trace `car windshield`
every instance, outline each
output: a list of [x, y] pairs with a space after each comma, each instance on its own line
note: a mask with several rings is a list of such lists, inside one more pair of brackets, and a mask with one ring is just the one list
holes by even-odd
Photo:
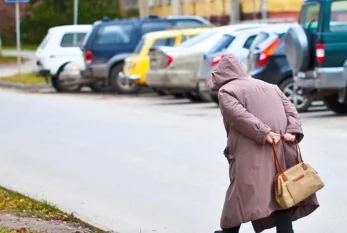
[[178, 47], [188, 47], [193, 46], [199, 43], [204, 41], [209, 38], [213, 37], [219, 31], [213, 30], [206, 32], [194, 37], [193, 38], [186, 41], [180, 44]]
[[133, 53], [138, 54], [140, 53], [142, 49], [146, 42], [146, 41], [143, 37], [138, 43], [133, 52]]
[[46, 46], [51, 37], [51, 33], [48, 33], [44, 38], [40, 44], [39, 46], [40, 47], [38, 48], [43, 50]]

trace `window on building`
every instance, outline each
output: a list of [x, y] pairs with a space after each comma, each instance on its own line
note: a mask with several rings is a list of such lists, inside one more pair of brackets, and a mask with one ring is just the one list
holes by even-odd
[[86, 34], [87, 33], [66, 33], [62, 38], [60, 45], [62, 47], [78, 47], [82, 46], [84, 38]]
[[162, 0], [157, 0], [158, 7], [159, 6], [161, 6], [163, 4]]
[[172, 0], [167, 0], [167, 4], [170, 5], [172, 5]]
[[132, 2], [131, 6], [133, 9], [138, 7], [138, 0], [132, 0]]
[[148, 0], [149, 7], [154, 7], [154, 0]]
[[347, 1], [335, 1], [331, 3], [330, 25], [330, 31], [332, 32], [336, 32], [341, 31], [346, 32], [347, 30]]

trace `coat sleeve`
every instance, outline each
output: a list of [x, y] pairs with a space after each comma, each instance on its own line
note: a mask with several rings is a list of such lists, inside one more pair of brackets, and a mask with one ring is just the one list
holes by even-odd
[[271, 130], [271, 128], [259, 120], [259, 119], [249, 112], [243, 106], [237, 99], [228, 93], [223, 92], [219, 92], [218, 95], [220, 108], [225, 122], [228, 122], [228, 125], [247, 137], [252, 139], [260, 144], [266, 144], [266, 136]]
[[295, 106], [283, 93], [277, 86], [275, 86], [278, 93], [280, 95], [287, 119], [287, 127], [286, 132], [289, 133], [296, 134], [297, 136], [297, 141], [300, 142], [303, 138], [304, 136], [302, 128], [302, 123], [301, 118], [299, 115]]

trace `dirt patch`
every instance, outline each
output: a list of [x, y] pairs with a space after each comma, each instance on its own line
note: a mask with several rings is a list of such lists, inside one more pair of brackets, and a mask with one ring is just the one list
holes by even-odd
[[66, 222], [53, 220], [49, 221], [36, 218], [24, 217], [19, 217], [4, 213], [0, 213], [0, 226], [9, 229], [8, 232], [38, 232], [61, 233], [90, 233], [95, 232], [89, 229], [83, 228], [80, 224], [76, 223]]
[[11, 231], [4, 231], [2, 232], [1, 227], [18, 230], [27, 229], [27, 233], [37, 231], [41, 232], [68, 233], [89, 233], [93, 232], [98, 233], [107, 233], [103, 230], [84, 222], [73, 215], [65, 213], [46, 201], [37, 201], [13, 191], [8, 190], [0, 186], [0, 233], [6, 233]]

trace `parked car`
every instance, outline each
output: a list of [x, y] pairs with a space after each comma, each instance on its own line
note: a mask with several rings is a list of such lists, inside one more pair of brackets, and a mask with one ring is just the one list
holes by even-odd
[[270, 24], [268, 25], [264, 24], [256, 28], [248, 29], [240, 31], [225, 33], [219, 40], [211, 49], [204, 53], [203, 60], [198, 72], [199, 88], [198, 87], [200, 97], [205, 101], [215, 101], [218, 105], [218, 98], [216, 93], [211, 93], [207, 87], [207, 83], [210, 78], [211, 74], [219, 62], [224, 56], [228, 54], [232, 54], [239, 58], [242, 63], [246, 66], [247, 62], [248, 51], [253, 41], [259, 32], [272, 26], [274, 26]]
[[314, 99], [303, 96], [303, 88], [296, 88], [294, 91], [294, 82], [292, 70], [287, 62], [285, 50], [285, 38], [288, 28], [292, 26], [287, 24], [287, 27], [280, 27], [279, 30], [268, 32], [265, 31], [260, 33], [266, 39], [252, 50], [249, 55], [250, 75], [255, 78], [265, 81], [272, 84], [278, 85], [281, 90], [293, 103], [296, 102], [296, 107], [299, 112], [306, 112], [311, 105], [313, 100]]
[[171, 47], [176, 46], [189, 39], [204, 32], [208, 31], [212, 28], [194, 28], [190, 29], [171, 30], [154, 32], [145, 34], [140, 41], [134, 50], [132, 55], [125, 59], [124, 67], [122, 72], [120, 72], [119, 77], [120, 77], [119, 81], [124, 82], [128, 82], [131, 88], [126, 91], [120, 89], [120, 93], [133, 93], [138, 91], [140, 87], [146, 85], [146, 73], [149, 68], [149, 59], [148, 52], [151, 47], [163, 46], [167, 46]]
[[138, 43], [141, 39], [143, 35], [149, 32], [160, 31], [171, 29], [193, 28], [202, 27], [212, 27], [211, 23], [201, 17], [189, 16], [173, 16], [163, 18], [154, 16], [146, 18], [142, 18], [118, 20], [112, 20], [106, 19], [95, 23], [91, 32], [86, 38], [83, 45], [83, 49], [86, 68], [81, 72], [84, 81], [87, 80], [90, 84], [91, 89], [96, 92], [114, 91], [121, 92], [128, 92], [133, 88], [138, 87], [129, 87], [129, 83], [119, 82], [119, 74], [123, 69], [124, 60], [132, 53]]
[[259, 27], [259, 24], [240, 24], [238, 25], [232, 25], [219, 27], [195, 37], [183, 43], [179, 46], [172, 50], [166, 51], [159, 48], [154, 48], [150, 49], [150, 69], [147, 73], [147, 83], [150, 87], [167, 90], [174, 94], [184, 94], [192, 101], [202, 101], [201, 97], [199, 96], [198, 85], [198, 70], [203, 60], [203, 53], [211, 48], [224, 34], [226, 32], [238, 31], [253, 28]]
[[62, 75], [65, 66], [72, 63], [79, 69], [83, 69], [84, 64], [82, 52], [80, 49], [85, 36], [91, 29], [93, 25], [66, 25], [64, 26], [58, 26], [49, 29], [47, 34], [39, 46], [36, 52], [36, 66], [33, 71], [35, 73], [50, 81], [53, 87], [60, 92], [64, 92], [77, 91], [82, 87], [81, 83], [76, 83], [76, 77], [78, 80], [81, 76], [70, 75], [66, 73]]
[[324, 102], [329, 109], [339, 114], [343, 114], [347, 113], [347, 25], [346, 21], [347, 11], [347, 0], [340, 1], [334, 0], [306, 0], [303, 4], [300, 15], [299, 24], [289, 29], [286, 39], [286, 54], [288, 62], [294, 73], [295, 81], [298, 87], [306, 89], [305, 95], [310, 97], [318, 95], [321, 96]]

